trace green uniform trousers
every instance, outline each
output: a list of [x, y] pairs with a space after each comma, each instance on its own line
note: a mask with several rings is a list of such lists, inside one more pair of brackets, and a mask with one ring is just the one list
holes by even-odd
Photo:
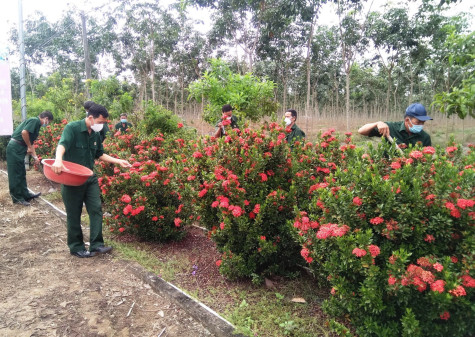
[[104, 244], [102, 232], [102, 223], [103, 217], [101, 200], [100, 195], [101, 193], [97, 177], [94, 175], [87, 180], [82, 186], [70, 186], [62, 185], [61, 189], [63, 201], [65, 205], [67, 216], [67, 243], [71, 253], [85, 250], [81, 225], [81, 215], [84, 202], [85, 203], [90, 222], [90, 249], [91, 251]]
[[24, 201], [29, 198], [30, 194], [27, 187], [26, 175], [25, 162], [25, 158], [27, 151], [27, 147], [20, 144], [12, 140], [10, 140], [7, 146], [6, 150], [7, 168], [9, 184], [9, 189], [13, 202]]

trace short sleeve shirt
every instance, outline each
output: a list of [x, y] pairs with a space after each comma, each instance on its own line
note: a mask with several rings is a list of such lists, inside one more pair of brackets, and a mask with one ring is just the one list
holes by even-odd
[[[408, 133], [405, 128], [404, 121], [399, 122], [384, 122], [388, 125], [391, 137], [392, 137], [398, 145], [403, 143], [407, 145], [411, 144], [414, 146], [419, 142], [424, 146], [431, 146], [431, 139], [430, 135], [423, 130], [419, 133]], [[371, 130], [368, 136], [370, 137], [381, 136], [377, 128]]]
[[85, 166], [92, 170], [93, 170], [95, 160], [104, 154], [100, 133], [92, 131], [90, 134], [84, 120], [70, 122], [70, 123], [65, 126], [59, 144], [64, 146], [66, 150], [63, 159], [69, 161]]
[[24, 121], [16, 128], [11, 137], [12, 138], [18, 141], [23, 142], [22, 134], [21, 134], [23, 130], [29, 131], [30, 141], [32, 144], [37, 138], [38, 137], [41, 126], [41, 122], [39, 118], [37, 117], [31, 117], [33, 118], [29, 118]]

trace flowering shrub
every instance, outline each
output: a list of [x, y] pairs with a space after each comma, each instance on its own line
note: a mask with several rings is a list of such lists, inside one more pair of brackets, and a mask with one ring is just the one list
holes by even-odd
[[351, 141], [351, 133], [347, 133], [343, 143], [335, 133], [335, 129], [331, 129], [321, 134], [318, 141], [314, 144], [310, 143], [302, 144], [298, 141], [292, 152], [292, 185], [295, 189], [297, 196], [297, 203], [300, 208], [306, 209], [314, 194], [317, 190], [328, 186], [326, 179], [338, 169], [336, 168], [345, 169], [349, 162], [347, 157], [354, 155], [356, 147]]
[[[323, 304], [326, 311], [335, 316], [346, 316], [359, 335], [396, 336], [457, 336], [472, 335], [475, 331], [475, 311], [472, 304], [475, 296], [474, 264], [475, 232], [474, 226], [475, 210], [474, 206], [475, 156], [473, 152], [463, 157], [459, 147], [408, 149], [405, 157], [390, 157], [388, 147], [381, 145], [363, 154], [361, 148], [346, 154], [346, 164], [338, 167], [313, 192], [313, 197], [306, 208], [302, 208], [294, 221], [302, 247], [301, 254], [315, 274], [327, 279], [331, 287], [331, 298]], [[335, 329], [341, 333], [350, 331], [340, 323], [332, 322]]]
[[222, 253], [222, 257], [217, 263], [222, 273], [231, 278], [246, 277], [255, 277], [262, 274], [283, 273], [295, 267], [298, 256], [298, 247], [286, 222], [294, 217], [295, 193], [290, 187], [292, 179], [290, 152], [285, 140], [285, 130], [274, 123], [259, 130], [245, 129], [241, 132], [231, 132], [225, 137], [219, 139], [209, 138], [183, 145], [177, 158], [176, 174], [189, 181], [187, 185], [192, 187], [184, 190], [184, 198], [193, 204], [200, 217], [201, 224], [209, 229], [211, 238], [216, 242], [218, 248]]
[[105, 203], [105, 209], [111, 213], [111, 217], [105, 219], [113, 233], [129, 233], [145, 240], [159, 241], [176, 240], [181, 238], [184, 233], [184, 226], [193, 218], [189, 206], [182, 203], [181, 199], [179, 182], [174, 179], [170, 180], [171, 175], [166, 164], [160, 164], [152, 160], [148, 160], [143, 162], [135, 161], [132, 168], [123, 172], [117, 167], [113, 168], [114, 174], [100, 176], [99, 181]]

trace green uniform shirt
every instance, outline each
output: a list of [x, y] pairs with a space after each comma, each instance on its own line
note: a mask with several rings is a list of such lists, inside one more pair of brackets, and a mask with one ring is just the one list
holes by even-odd
[[295, 124], [291, 127], [291, 132], [287, 134], [286, 139], [287, 142], [292, 146], [293, 146], [294, 142], [300, 139], [302, 139], [306, 137], [305, 133]]
[[37, 117], [31, 117], [33, 118], [29, 118], [24, 121], [16, 128], [11, 137], [12, 138], [23, 143], [25, 143], [21, 134], [23, 130], [27, 130], [29, 132], [30, 140], [31, 145], [37, 138], [38, 137], [41, 126], [41, 122], [39, 118]]
[[93, 170], [95, 160], [104, 154], [100, 133], [93, 131], [89, 134], [85, 120], [71, 122], [65, 126], [59, 144], [64, 146], [66, 150], [63, 159], [69, 161], [85, 166], [92, 170]]
[[[403, 143], [409, 146], [409, 144], [416, 145], [416, 143], [421, 142], [422, 146], [431, 146], [431, 139], [430, 135], [423, 130], [419, 133], [408, 133], [405, 128], [404, 121], [399, 122], [384, 122], [389, 126], [390, 134], [397, 144], [401, 144]], [[381, 137], [381, 136], [376, 126], [374, 129], [372, 129], [368, 136], [372, 137], [376, 136]]]
[[115, 125], [115, 128], [118, 132], [119, 130], [123, 133], [128, 131], [126, 130], [130, 127], [132, 127], [132, 124], [128, 122], [124, 123], [120, 122]]

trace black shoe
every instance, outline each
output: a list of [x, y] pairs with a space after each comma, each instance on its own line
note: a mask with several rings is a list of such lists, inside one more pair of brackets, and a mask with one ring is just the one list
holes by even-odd
[[92, 256], [96, 255], [97, 254], [102, 254], [110, 252], [112, 249], [112, 247], [100, 246], [92, 250], [91, 251]]
[[16, 201], [13, 203], [18, 204], [25, 206], [29, 206], [31, 205], [28, 201], [22, 200], [18, 201]]
[[86, 250], [82, 250], [82, 251], [75, 252], [71, 252], [71, 255], [75, 256], [79, 258], [88, 258], [94, 256], [94, 255], [90, 253], [90, 252]]
[[41, 192], [39, 192], [35, 194], [30, 194], [28, 198], [24, 199], [27, 201], [29, 201], [40, 196], [41, 194]]

